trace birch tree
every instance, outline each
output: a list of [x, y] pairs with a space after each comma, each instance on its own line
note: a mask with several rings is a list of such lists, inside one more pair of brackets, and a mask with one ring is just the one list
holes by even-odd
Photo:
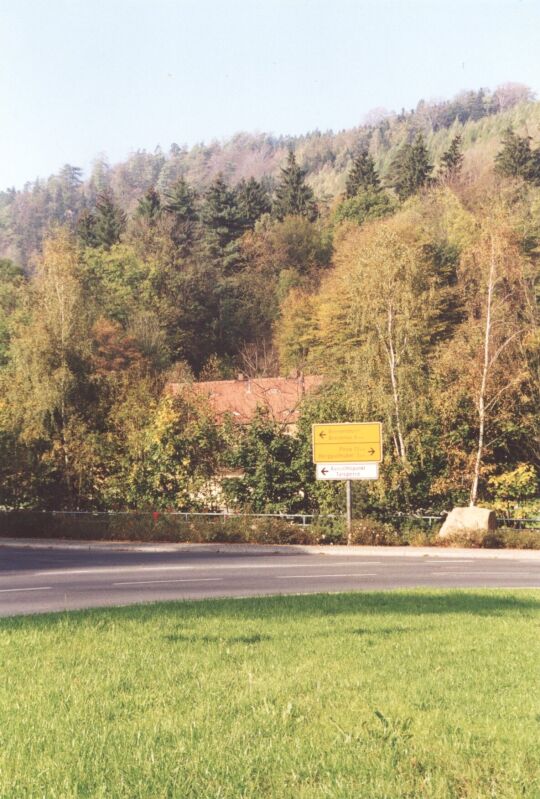
[[82, 412], [88, 395], [88, 374], [91, 349], [90, 319], [78, 276], [79, 266], [77, 249], [70, 234], [65, 229], [58, 229], [45, 241], [42, 254], [36, 262], [36, 274], [27, 298], [25, 317], [15, 332], [10, 350], [11, 361], [6, 380], [9, 411], [14, 427], [20, 431], [21, 439], [28, 443], [40, 441], [43, 453], [61, 472], [67, 496], [73, 498], [77, 483], [75, 449], [85, 438], [85, 426]]
[[477, 504], [483, 475], [487, 473], [486, 456], [492, 453], [500, 441], [501, 429], [511, 430], [514, 426], [516, 439], [523, 425], [524, 407], [531, 392], [527, 386], [531, 376], [523, 348], [534, 328], [532, 271], [530, 263], [521, 250], [518, 237], [503, 214], [493, 213], [480, 220], [476, 241], [462, 254], [459, 277], [466, 317], [456, 334], [443, 348], [438, 368], [443, 377], [444, 401], [454, 409], [450, 413], [454, 426], [468, 404], [471, 408], [470, 437], [461, 439], [462, 450], [454, 454], [454, 460], [461, 460], [461, 469], [469, 479], [469, 502], [472, 507]]
[[479, 292], [483, 302], [483, 312], [480, 317], [481, 347], [477, 357], [479, 361], [478, 380], [475, 401], [478, 417], [478, 435], [470, 497], [471, 506], [477, 503], [480, 474], [484, 453], [486, 429], [503, 396], [514, 391], [525, 378], [524, 369], [525, 365], [520, 357], [520, 344], [530, 329], [531, 321], [526, 312], [528, 287], [525, 260], [521, 257], [513, 236], [494, 221], [490, 222], [472, 256], [480, 277]]
[[402, 227], [399, 220], [391, 220], [361, 230], [351, 229], [338, 245], [336, 252], [336, 270], [322, 286], [318, 299], [318, 326], [319, 342], [315, 349], [315, 358], [324, 372], [336, 366], [349, 382], [353, 383], [359, 409], [363, 405], [363, 411], [379, 414], [387, 423], [396, 457], [404, 465], [409, 459], [408, 433], [417, 421], [425, 387], [426, 353], [428, 346], [434, 282], [415, 231]]

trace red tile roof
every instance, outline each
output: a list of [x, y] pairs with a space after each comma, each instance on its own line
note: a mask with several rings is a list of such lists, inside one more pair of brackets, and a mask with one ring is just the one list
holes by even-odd
[[218, 420], [222, 419], [225, 414], [229, 414], [240, 423], [247, 423], [253, 418], [258, 407], [267, 408], [271, 417], [277, 421], [289, 424], [297, 423], [299, 404], [305, 395], [312, 392], [322, 384], [323, 378], [319, 376], [302, 376], [297, 378], [247, 378], [235, 380], [211, 381], [190, 384], [184, 383], [169, 383], [166, 390], [175, 395], [188, 388], [198, 394], [207, 396]]

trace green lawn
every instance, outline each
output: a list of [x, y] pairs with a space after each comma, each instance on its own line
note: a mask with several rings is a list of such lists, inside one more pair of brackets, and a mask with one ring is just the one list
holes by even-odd
[[141, 799], [335, 797], [353, 799], [540, 797], [540, 593], [532, 591], [412, 591], [177, 603], [0, 620], [0, 797], [12, 799], [68, 799], [76, 797]]

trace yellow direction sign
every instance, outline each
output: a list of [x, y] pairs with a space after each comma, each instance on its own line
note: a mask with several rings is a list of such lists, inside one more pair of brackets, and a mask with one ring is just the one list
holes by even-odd
[[354, 423], [316, 424], [312, 425], [313, 459], [314, 463], [382, 462], [382, 425], [378, 422], [370, 423]]

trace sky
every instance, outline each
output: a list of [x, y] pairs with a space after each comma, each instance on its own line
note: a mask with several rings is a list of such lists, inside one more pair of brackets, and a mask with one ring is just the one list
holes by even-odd
[[540, 0], [203, 0], [0, 0], [0, 189], [50, 175], [67, 162], [88, 171], [94, 158], [103, 154], [114, 164], [135, 150], [195, 143], [226, 138], [239, 131], [299, 134], [314, 130], [338, 130], [359, 124], [371, 109], [397, 110], [415, 107], [419, 99], [448, 99], [463, 89], [493, 88], [508, 81], [524, 83], [540, 92]]

